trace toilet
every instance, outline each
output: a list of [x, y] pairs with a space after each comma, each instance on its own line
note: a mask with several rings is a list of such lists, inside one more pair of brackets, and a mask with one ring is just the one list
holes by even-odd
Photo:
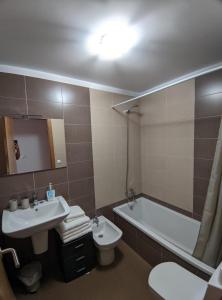
[[101, 217], [98, 217], [98, 224], [93, 223], [93, 237], [95, 245], [98, 250], [98, 261], [101, 266], [105, 266], [109, 265], [114, 261], [115, 257], [115, 252], [114, 250], [122, 236], [122, 231], [115, 225], [109, 220], [103, 216], [99, 216]]
[[222, 297], [222, 263], [218, 266], [208, 282], [200, 278], [177, 264], [173, 262], [166, 262], [160, 264], [153, 268], [150, 274], [148, 279], [148, 283], [150, 287], [153, 291], [156, 296], [156, 299], [175, 300], [213, 300], [220, 300]]

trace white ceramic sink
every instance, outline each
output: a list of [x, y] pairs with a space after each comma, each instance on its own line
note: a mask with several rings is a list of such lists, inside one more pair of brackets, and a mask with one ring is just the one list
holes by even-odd
[[[13, 212], [6, 210], [3, 211], [2, 222], [2, 232], [7, 235], [11, 237], [18, 238], [23, 238], [32, 237], [32, 241], [40, 244], [41, 239], [45, 240], [48, 236], [48, 230], [53, 228], [65, 218], [70, 212], [70, 208], [65, 200], [62, 196], [60, 196], [55, 198], [55, 200], [49, 202], [44, 200], [39, 202], [35, 207], [26, 209], [19, 209]], [[34, 251], [37, 255], [36, 251], [40, 253], [45, 252], [36, 250], [34, 244]]]
[[19, 209], [13, 212], [6, 210], [3, 211], [2, 224], [2, 229], [3, 233], [9, 236], [16, 238], [24, 238], [32, 236], [33, 234], [42, 230], [51, 229], [57, 224], [61, 222], [69, 213], [70, 209], [68, 205], [63, 197], [60, 196], [55, 198], [55, 200], [49, 202], [47, 201], [43, 201], [33, 208], [23, 209]]

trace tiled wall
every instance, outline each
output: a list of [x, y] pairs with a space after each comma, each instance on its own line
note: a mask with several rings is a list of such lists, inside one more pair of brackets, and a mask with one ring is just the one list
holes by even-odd
[[199, 220], [201, 217], [205, 201], [211, 170], [214, 156], [222, 112], [222, 70], [221, 70], [196, 78], [196, 82], [195, 121], [195, 125], [194, 162], [194, 214]]
[[[91, 216], [95, 213], [93, 166], [91, 129], [89, 89], [61, 83], [28, 77], [0, 73], [0, 115], [19, 114], [29, 114], [42, 115], [49, 118], [64, 118], [65, 124], [66, 145], [67, 153], [67, 168], [29, 173], [5, 177], [0, 177], [0, 210], [6, 207], [9, 199], [13, 197], [19, 198], [29, 196], [36, 190], [39, 199], [45, 198], [45, 193], [49, 182], [53, 183], [57, 195], [63, 195], [70, 204], [80, 204], [87, 214]], [[26, 263], [33, 259], [33, 253], [30, 239], [11, 239], [5, 236], [1, 236], [0, 245], [4, 247], [11, 246], [17, 250], [21, 263]], [[49, 239], [49, 252], [42, 256], [41, 260], [46, 266], [45, 270], [53, 269], [57, 262], [55, 241], [53, 232], [50, 232]]]
[[189, 80], [143, 98], [140, 103], [140, 110], [142, 114], [141, 121], [141, 158], [142, 180], [142, 193], [160, 200], [165, 203], [192, 213], [193, 211], [193, 172], [194, 132], [194, 116], [195, 94], [195, 84], [194, 80]]
[[[108, 206], [125, 198], [126, 159], [126, 114], [118, 112], [112, 109], [112, 105], [113, 105], [129, 98], [125, 96], [94, 90], [90, 90], [91, 113], [94, 168], [95, 192], [95, 201], [97, 209]], [[129, 187], [134, 188], [137, 194], [140, 193], [140, 129], [138, 116], [132, 115], [130, 121], [130, 164]]]
[[94, 213], [94, 193], [93, 170], [91, 130], [90, 109], [89, 90], [86, 88], [45, 80], [9, 74], [0, 73], [0, 115], [19, 114], [28, 114], [41, 115], [48, 118], [64, 118], [65, 124], [66, 142], [68, 166], [69, 167], [55, 170], [37, 172], [0, 178], [0, 188], [1, 192], [0, 199], [0, 206], [2, 210], [7, 205], [8, 201], [11, 197], [17, 197], [30, 196], [33, 191], [37, 192], [39, 198], [45, 198], [45, 192], [49, 182], [53, 183], [57, 193], [65, 196], [69, 203], [79, 203], [86, 211], [90, 215]]

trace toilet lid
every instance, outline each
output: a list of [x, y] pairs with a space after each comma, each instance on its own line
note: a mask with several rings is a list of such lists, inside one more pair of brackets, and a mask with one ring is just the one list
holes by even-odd
[[207, 282], [198, 277], [175, 263], [171, 262], [165, 262], [167, 263], [162, 263], [153, 268], [149, 276], [148, 282], [150, 287], [159, 295], [163, 298], [167, 300], [201, 300], [203, 299], [206, 292], [207, 286]]

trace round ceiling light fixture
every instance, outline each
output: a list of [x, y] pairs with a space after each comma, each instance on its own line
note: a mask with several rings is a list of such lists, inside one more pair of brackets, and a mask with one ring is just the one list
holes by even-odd
[[92, 55], [96, 55], [102, 59], [110, 60], [119, 58], [129, 51], [136, 44], [138, 39], [138, 35], [136, 29], [133, 27], [129, 26], [127, 22], [119, 20], [109, 22], [100, 27], [97, 32], [91, 35], [88, 41], [88, 48]]

